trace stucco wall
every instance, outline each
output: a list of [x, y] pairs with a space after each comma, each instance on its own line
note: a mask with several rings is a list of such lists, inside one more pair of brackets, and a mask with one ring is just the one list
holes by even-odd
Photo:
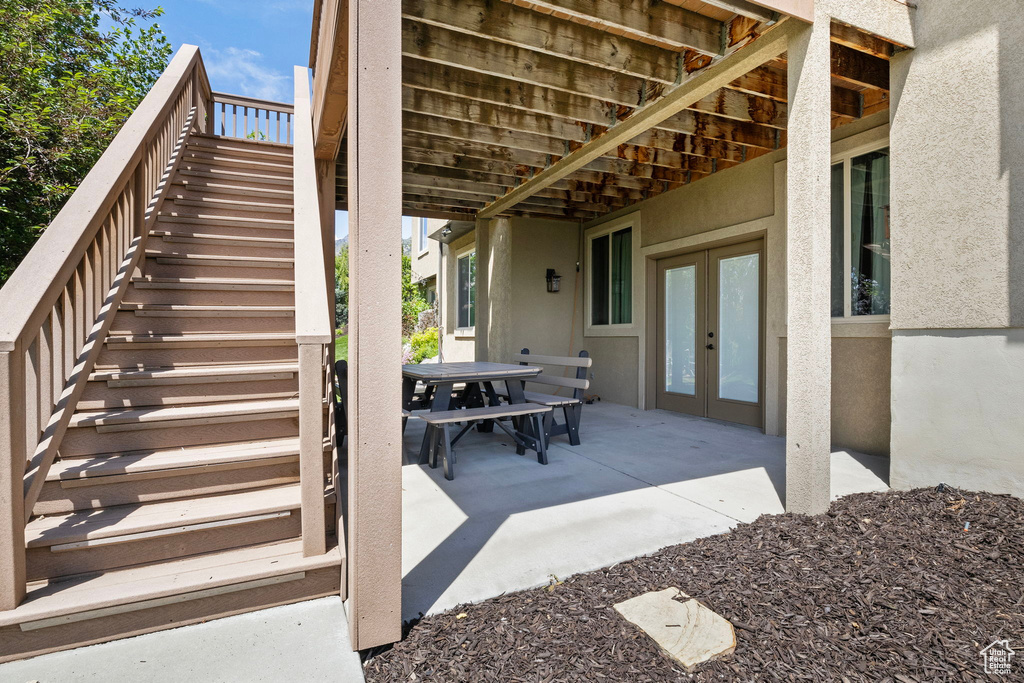
[[892, 61], [892, 217], [893, 231], [892, 286], [893, 329], [1024, 327], [1024, 117], [1019, 115], [1024, 104], [1024, 52], [1024, 19], [1003, 0], [931, 0], [919, 4], [915, 19], [916, 49], [896, 55]]
[[1024, 495], [1024, 222], [1024, 81], [1019, 77], [1024, 69], [1024, 19], [1001, 0], [931, 0], [919, 4], [913, 21], [916, 49], [896, 55], [892, 61], [892, 262], [893, 268], [892, 485], [902, 487], [933, 485], [941, 481], [961, 487]]
[[965, 489], [1024, 495], [1024, 330], [969, 330], [895, 331], [893, 339], [892, 430], [891, 486], [902, 488], [933, 486], [942, 481]]

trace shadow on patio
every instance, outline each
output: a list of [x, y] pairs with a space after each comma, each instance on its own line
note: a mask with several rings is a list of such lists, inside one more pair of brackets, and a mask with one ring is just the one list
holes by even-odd
[[[643, 411], [619, 405], [600, 403], [583, 408], [582, 446], [571, 447], [565, 437], [553, 438], [547, 467], [537, 463], [534, 455], [516, 456], [513, 443], [503, 433], [468, 434], [457, 448], [456, 480], [445, 481], [441, 470], [415, 465], [425, 423], [411, 419], [404, 440], [406, 466], [403, 471], [403, 619], [547, 583], [552, 575], [560, 577], [597, 569], [672, 545], [727, 531], [738, 523], [784, 511], [785, 463], [783, 438], [765, 436], [755, 429], [662, 411]], [[832, 456], [832, 497], [887, 488], [888, 459], [838, 450]]]

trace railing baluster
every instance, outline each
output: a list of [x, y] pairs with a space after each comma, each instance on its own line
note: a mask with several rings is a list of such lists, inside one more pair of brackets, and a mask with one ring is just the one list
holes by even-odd
[[28, 460], [31, 456], [40, 430], [39, 398], [40, 380], [38, 332], [26, 348], [24, 352], [24, 364], [25, 372], [23, 392], [24, 413], [23, 417], [25, 433], [27, 437], [24, 449], [20, 455], [23, 462]]
[[38, 407], [38, 432], [42, 433], [50, 418], [54, 402], [53, 397], [53, 355], [52, 318], [48, 317], [44, 322], [39, 334], [37, 351], [39, 372]]
[[54, 404], [58, 400], [63, 390], [64, 382], [66, 378], [66, 348], [67, 341], [64, 322], [66, 296], [62, 293], [52, 308], [51, 314], [52, 328], [51, 334], [53, 342], [52, 361], [52, 376], [53, 388], [52, 393]]

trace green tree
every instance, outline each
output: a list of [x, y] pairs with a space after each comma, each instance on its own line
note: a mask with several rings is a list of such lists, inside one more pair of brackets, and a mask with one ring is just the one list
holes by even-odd
[[44, 229], [67, 200], [165, 67], [172, 50], [159, 27], [151, 21], [162, 14], [162, 9], [126, 9], [116, 0], [0, 0], [0, 284], [4, 283]]
[[339, 248], [335, 260], [335, 297], [336, 301], [335, 320], [335, 326], [338, 330], [348, 323], [348, 275], [349, 271], [348, 260], [348, 248], [347, 244]]
[[429, 306], [419, 286], [412, 282], [412, 268], [410, 256], [402, 254], [402, 299], [403, 337], [410, 337], [414, 330], [420, 313], [427, 310]]

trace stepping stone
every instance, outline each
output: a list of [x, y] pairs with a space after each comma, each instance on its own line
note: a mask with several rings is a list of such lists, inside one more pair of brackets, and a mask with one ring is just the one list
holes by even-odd
[[730, 622], [677, 588], [669, 588], [661, 591], [650, 592], [614, 605], [615, 609], [626, 619], [641, 629], [658, 644], [663, 651], [691, 673], [698, 664], [733, 653], [736, 645], [734, 628]]

